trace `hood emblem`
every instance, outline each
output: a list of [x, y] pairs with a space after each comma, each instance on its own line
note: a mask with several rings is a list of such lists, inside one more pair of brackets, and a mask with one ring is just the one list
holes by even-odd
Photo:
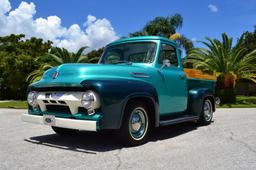
[[54, 72], [52, 76], [53, 79], [56, 79], [57, 78], [59, 73], [57, 72], [59, 71], [54, 71]]

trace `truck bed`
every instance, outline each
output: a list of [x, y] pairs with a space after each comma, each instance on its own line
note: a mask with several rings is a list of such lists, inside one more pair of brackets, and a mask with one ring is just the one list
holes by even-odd
[[186, 74], [188, 86], [188, 90], [195, 88], [202, 87], [203, 87], [211, 89], [215, 89], [216, 77], [212, 75], [206, 74], [205, 75], [202, 71], [193, 69], [184, 69], [185, 74]]

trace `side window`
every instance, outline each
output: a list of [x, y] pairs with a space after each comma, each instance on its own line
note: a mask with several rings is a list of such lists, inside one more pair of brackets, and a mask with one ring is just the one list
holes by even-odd
[[160, 55], [158, 59], [158, 63], [161, 64], [163, 64], [163, 60], [167, 59], [170, 60], [171, 67], [172, 66], [173, 66], [177, 67], [178, 65], [178, 61], [175, 47], [172, 46], [167, 44], [162, 44], [161, 46]]

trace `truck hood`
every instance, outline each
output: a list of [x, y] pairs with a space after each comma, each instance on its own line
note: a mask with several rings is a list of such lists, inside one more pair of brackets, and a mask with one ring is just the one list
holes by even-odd
[[104, 64], [62, 64], [62, 65], [50, 69], [45, 72], [41, 80], [32, 84], [31, 86], [38, 87], [42, 87], [65, 86], [82, 86], [81, 82], [85, 80], [89, 80], [118, 79], [140, 79], [149, 77], [147, 71], [150, 65], [146, 64], [131, 64], [133, 65], [123, 64], [112, 65]]

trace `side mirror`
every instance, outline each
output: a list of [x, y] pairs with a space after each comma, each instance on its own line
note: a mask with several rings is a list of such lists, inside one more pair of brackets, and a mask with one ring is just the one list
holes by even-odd
[[168, 59], [164, 59], [163, 62], [163, 66], [170, 67], [171, 65], [170, 60]]
[[160, 71], [165, 67], [170, 67], [171, 65], [170, 60], [168, 59], [164, 59], [163, 62], [162, 66], [160, 67], [158, 71]]

